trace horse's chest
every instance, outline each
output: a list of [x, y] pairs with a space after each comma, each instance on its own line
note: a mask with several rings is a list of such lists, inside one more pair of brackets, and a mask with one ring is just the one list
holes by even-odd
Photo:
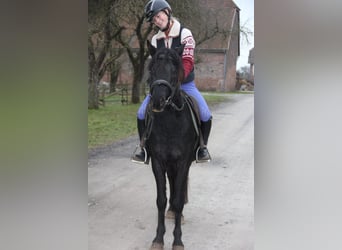
[[184, 128], [178, 124], [172, 123], [174, 124], [168, 123], [170, 124], [165, 124], [161, 126], [154, 128], [151, 134], [151, 145], [155, 153], [159, 155], [163, 155], [167, 158], [171, 158], [175, 159], [181, 157], [187, 150], [190, 145], [192, 140], [191, 135], [185, 126]]
[[180, 145], [189, 141], [190, 132], [187, 128], [176, 123], [167, 123], [165, 124], [159, 124], [158, 127], [154, 127], [151, 133], [151, 138], [155, 145], [156, 144], [166, 147], [177, 147], [182, 146]]

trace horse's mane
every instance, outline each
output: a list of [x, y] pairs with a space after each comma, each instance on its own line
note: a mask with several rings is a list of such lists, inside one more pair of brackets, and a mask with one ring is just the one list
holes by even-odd
[[172, 82], [171, 84], [175, 84], [179, 83], [179, 84], [183, 81], [184, 77], [184, 70], [181, 57], [175, 49], [161, 48], [156, 50], [156, 52], [152, 57], [152, 59], [149, 65], [149, 69], [150, 75], [154, 75], [156, 71], [166, 63], [170, 63], [170, 62], [174, 65], [176, 69], [178, 74], [174, 74], [171, 76]]

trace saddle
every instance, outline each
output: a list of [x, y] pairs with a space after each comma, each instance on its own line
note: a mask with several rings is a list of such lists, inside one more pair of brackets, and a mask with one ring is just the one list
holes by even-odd
[[189, 107], [191, 114], [194, 127], [195, 130], [197, 135], [198, 136], [200, 141], [200, 145], [203, 145], [203, 139], [201, 135], [201, 131], [200, 126], [201, 122], [200, 120], [199, 109], [196, 99], [191, 96], [190, 96], [183, 91], [181, 91], [181, 94], [184, 98], [186, 105]]

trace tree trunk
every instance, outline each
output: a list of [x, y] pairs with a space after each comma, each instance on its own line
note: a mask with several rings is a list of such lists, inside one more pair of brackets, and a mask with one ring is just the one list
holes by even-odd
[[91, 65], [89, 65], [88, 72], [88, 109], [98, 109], [99, 107], [99, 102], [97, 85], [98, 83], [97, 74], [93, 72]]
[[120, 66], [116, 64], [109, 69], [111, 70], [110, 75], [111, 75], [110, 80], [110, 93], [111, 93], [115, 92], [116, 88], [116, 85], [119, 74], [120, 68]]
[[143, 76], [144, 70], [144, 63], [142, 62], [141, 61], [139, 65], [138, 63], [135, 67], [134, 65], [134, 76], [132, 88], [132, 97], [131, 101], [135, 104], [140, 102], [140, 87]]
[[131, 102], [135, 104], [140, 102], [140, 90], [139, 85], [140, 81], [137, 80], [137, 76], [138, 75], [134, 74], [134, 78], [132, 88], [132, 95]]

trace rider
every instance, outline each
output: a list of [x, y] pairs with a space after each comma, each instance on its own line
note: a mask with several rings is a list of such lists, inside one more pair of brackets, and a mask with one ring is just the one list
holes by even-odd
[[[170, 48], [175, 48], [183, 44], [185, 44], [182, 60], [184, 69], [184, 80], [181, 85], [181, 89], [191, 96], [195, 98], [198, 104], [201, 123], [201, 130], [203, 138], [203, 144], [198, 151], [196, 158], [197, 158], [197, 162], [207, 162], [211, 160], [207, 147], [208, 138], [211, 130], [212, 116], [208, 106], [205, 100], [197, 88], [194, 81], [194, 57], [195, 41], [190, 30], [182, 27], [179, 21], [172, 16], [172, 10], [169, 4], [164, 0], [150, 0], [146, 5], [144, 10], [147, 21], [152, 23], [158, 27], [159, 32], [152, 37], [151, 44], [157, 48], [165, 47]], [[137, 113], [137, 124], [139, 136], [141, 141], [145, 128], [145, 114], [147, 105], [151, 99], [149, 94], [144, 100]], [[145, 163], [145, 151], [142, 144], [141, 152], [140, 152], [132, 157], [133, 162]]]

